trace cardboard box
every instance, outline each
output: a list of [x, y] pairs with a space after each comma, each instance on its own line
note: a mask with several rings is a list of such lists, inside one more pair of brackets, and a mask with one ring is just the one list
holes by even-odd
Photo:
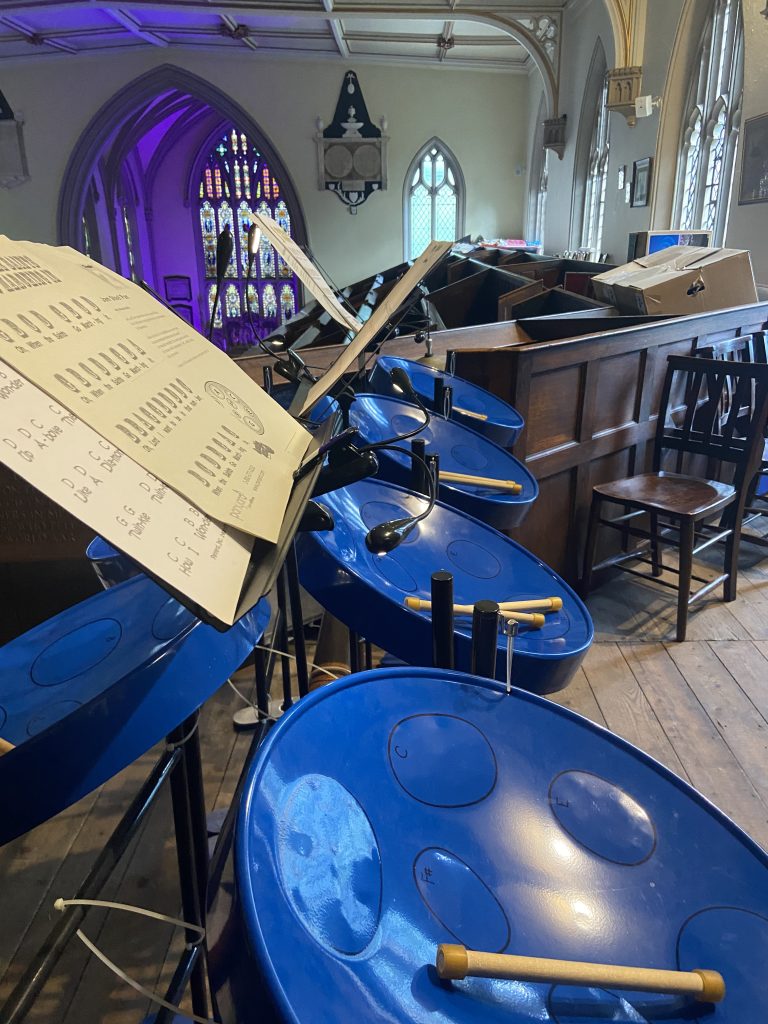
[[748, 304], [757, 302], [757, 292], [748, 250], [675, 246], [639, 259], [593, 278], [593, 286], [605, 301], [609, 300], [624, 313], [688, 315]]

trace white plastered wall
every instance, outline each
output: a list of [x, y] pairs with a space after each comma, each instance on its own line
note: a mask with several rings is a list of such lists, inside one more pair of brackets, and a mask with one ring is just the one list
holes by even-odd
[[[432, 136], [440, 136], [457, 156], [467, 184], [466, 231], [487, 236], [520, 236], [525, 213], [525, 176], [514, 171], [526, 164], [528, 78], [522, 75], [360, 64], [353, 62], [285, 61], [245, 52], [226, 56], [198, 52], [141, 50], [131, 54], [75, 58], [63, 57], [6, 65], [2, 88], [13, 109], [23, 112], [31, 181], [11, 191], [0, 191], [0, 231], [14, 237], [54, 243], [59, 186], [70, 152], [94, 113], [124, 85], [160, 64], [173, 63], [209, 80], [247, 110], [260, 125], [289, 169], [303, 206], [312, 247], [335, 281], [342, 285], [403, 259], [402, 225], [402, 178], [417, 149]], [[318, 115], [328, 124], [333, 115], [344, 71], [350, 66], [357, 70], [371, 119], [387, 116], [389, 136], [389, 190], [371, 197], [353, 217], [333, 194], [318, 191], [314, 134]]]

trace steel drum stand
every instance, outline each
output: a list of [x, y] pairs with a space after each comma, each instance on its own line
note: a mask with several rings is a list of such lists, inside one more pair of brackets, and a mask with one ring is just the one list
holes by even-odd
[[[151, 810], [165, 782], [170, 782], [183, 918], [202, 927], [208, 864], [207, 835], [198, 725], [200, 713], [196, 711], [168, 735], [165, 750], [111, 835], [76, 893], [77, 899], [97, 899]], [[25, 1019], [42, 988], [84, 918], [86, 911], [84, 907], [72, 907], [60, 918], [0, 1010], [0, 1024], [17, 1024]], [[196, 933], [188, 932], [185, 950], [171, 983], [169, 1001], [177, 1002], [189, 980], [194, 1013], [205, 1017], [209, 1012], [205, 946], [197, 941]], [[167, 1021], [170, 1017], [157, 1015], [156, 1022]]]

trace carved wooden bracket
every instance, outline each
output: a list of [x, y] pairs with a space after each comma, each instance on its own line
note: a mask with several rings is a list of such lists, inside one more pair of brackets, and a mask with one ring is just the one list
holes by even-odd
[[642, 75], [642, 67], [638, 66], [615, 68], [607, 72], [608, 89], [606, 105], [609, 111], [619, 113], [624, 116], [629, 126], [634, 127], [636, 123], [635, 100], [640, 94]]
[[560, 117], [547, 119], [543, 123], [543, 143], [544, 149], [552, 150], [557, 154], [558, 158], [562, 160], [566, 143], [565, 134], [567, 119], [567, 114]]

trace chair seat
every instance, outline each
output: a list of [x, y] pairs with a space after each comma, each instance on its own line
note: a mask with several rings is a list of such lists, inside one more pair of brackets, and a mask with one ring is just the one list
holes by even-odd
[[640, 475], [596, 485], [593, 490], [603, 498], [640, 505], [661, 512], [697, 517], [717, 510], [734, 498], [736, 492], [733, 486], [718, 481], [706, 480], [679, 474], [661, 472]]

